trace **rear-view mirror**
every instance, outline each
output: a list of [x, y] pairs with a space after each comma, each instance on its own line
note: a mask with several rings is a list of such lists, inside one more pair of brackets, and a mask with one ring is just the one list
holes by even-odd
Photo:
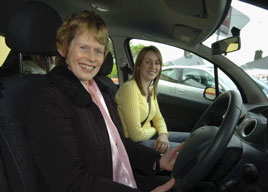
[[239, 50], [241, 46], [240, 39], [239, 35], [234, 37], [232, 37], [218, 41], [212, 44], [212, 54], [215, 55], [222, 54], [222, 53], [226, 54], [231, 52]]

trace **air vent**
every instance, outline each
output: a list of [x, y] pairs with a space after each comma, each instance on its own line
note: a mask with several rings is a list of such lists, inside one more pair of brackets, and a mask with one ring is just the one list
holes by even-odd
[[253, 120], [248, 121], [244, 126], [242, 129], [242, 135], [243, 137], [247, 137], [252, 134], [255, 128], [256, 128], [257, 122], [255, 119], [251, 119]]

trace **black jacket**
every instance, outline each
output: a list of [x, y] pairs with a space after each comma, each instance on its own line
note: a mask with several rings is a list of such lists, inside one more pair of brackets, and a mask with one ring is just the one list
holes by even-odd
[[[48, 83], [37, 91], [36, 97], [29, 115], [30, 119], [29, 132], [30, 139], [33, 150], [36, 163], [49, 186], [52, 192], [63, 192], [67, 191], [80, 192], [99, 191], [103, 192], [108, 191], [124, 192], [129, 191], [138, 191], [112, 181], [112, 161], [110, 143], [106, 125], [99, 109], [92, 100], [90, 95], [73, 73], [64, 66], [57, 66], [48, 75]], [[96, 75], [95, 80], [102, 93], [111, 116], [114, 123], [118, 129], [127, 151], [131, 164], [133, 170], [151, 175], [154, 161], [160, 157], [158, 153], [139, 144], [124, 139], [121, 123], [119, 118], [114, 100], [114, 94], [101, 78]]]

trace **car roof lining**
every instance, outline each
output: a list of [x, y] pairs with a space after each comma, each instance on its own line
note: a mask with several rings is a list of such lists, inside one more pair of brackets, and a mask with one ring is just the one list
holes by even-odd
[[[63, 18], [72, 13], [78, 13], [83, 9], [94, 10], [103, 17], [107, 24], [111, 36], [115, 35], [119, 35], [131, 37], [131, 34], [137, 38], [150, 39], [154, 39], [157, 37], [152, 33], [156, 33], [161, 41], [179, 41], [188, 44], [195, 45], [207, 39], [215, 30], [222, 20], [222, 16], [226, 8], [226, 1], [216, 0], [203, 0], [196, 4], [194, 0], [182, 1], [184, 0], [175, 1], [169, 0], [157, 1], [153, 0], [139, 1], [109, 0], [83, 0], [71, 1], [67, 4], [65, 0], [40, 0], [43, 2], [53, 7], [60, 15]], [[1, 6], [0, 14], [4, 14], [0, 18], [0, 34], [3, 35], [5, 34], [8, 21], [6, 18], [12, 16], [15, 12], [16, 8], [28, 0], [11, 0], [5, 5]], [[110, 10], [106, 12], [101, 12], [92, 7], [92, 5], [96, 5], [100, 7]], [[150, 10], [146, 8], [150, 6]]]

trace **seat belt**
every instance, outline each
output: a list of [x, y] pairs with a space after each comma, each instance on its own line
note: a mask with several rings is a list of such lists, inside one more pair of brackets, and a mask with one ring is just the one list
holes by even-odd
[[124, 82], [128, 80], [128, 75], [132, 75], [133, 72], [131, 68], [130, 69], [127, 63], [125, 66], [120, 68], [122, 70], [123, 74], [123, 80]]
[[142, 128], [148, 118], [150, 113], [151, 105], [151, 94], [149, 90], [148, 92], [148, 96], [147, 100], [149, 108], [148, 114], [144, 121], [141, 122], [141, 126]]

